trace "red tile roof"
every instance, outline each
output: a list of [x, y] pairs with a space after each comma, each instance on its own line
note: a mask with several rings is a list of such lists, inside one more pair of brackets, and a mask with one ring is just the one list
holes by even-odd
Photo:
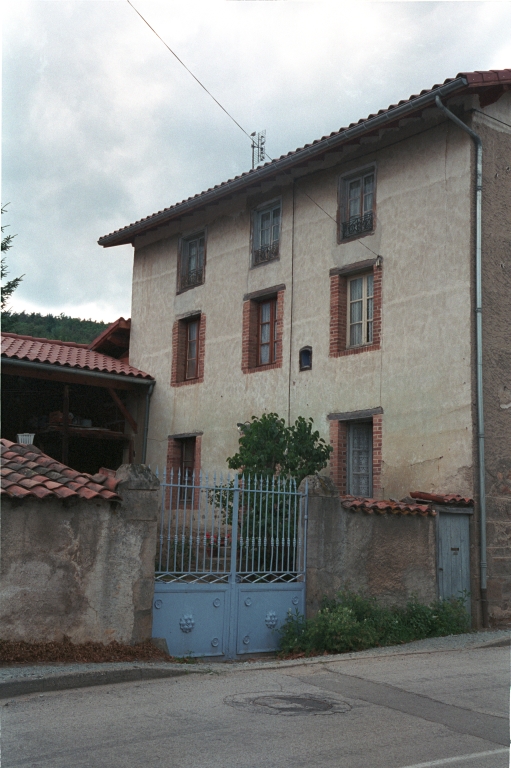
[[474, 502], [472, 498], [463, 496], [456, 494], [435, 494], [417, 491], [415, 492], [410, 492], [410, 496], [415, 499], [428, 501], [433, 503], [456, 506], [473, 506]]
[[367, 498], [359, 498], [351, 496], [346, 496], [341, 499], [342, 506], [347, 509], [353, 512], [364, 512], [368, 514], [378, 514], [382, 515], [386, 514], [403, 515], [407, 515], [436, 516], [436, 511], [428, 504], [416, 504], [386, 500], [379, 500]]
[[1, 498], [21, 499], [26, 497], [45, 498], [65, 498], [76, 497], [88, 499], [105, 499], [111, 501], [120, 501], [120, 496], [115, 492], [119, 481], [114, 477], [99, 472], [94, 476], [76, 471], [48, 456], [35, 446], [18, 444], [2, 438], [0, 442], [1, 460]]
[[131, 242], [136, 235], [167, 223], [172, 219], [180, 216], [183, 212], [204, 205], [212, 199], [217, 200], [224, 194], [232, 194], [234, 189], [240, 190], [249, 185], [271, 176], [280, 170], [281, 166], [288, 167], [290, 158], [294, 162], [306, 162], [310, 159], [335, 146], [339, 146], [345, 140], [352, 140], [353, 130], [359, 126], [365, 133], [377, 130], [385, 125], [376, 126], [377, 119], [384, 117], [386, 126], [391, 124], [394, 110], [400, 109], [394, 120], [399, 120], [402, 116], [402, 108], [408, 106], [405, 115], [409, 116], [416, 111], [420, 112], [426, 107], [434, 106], [434, 99], [436, 95], [444, 96], [464, 93], [482, 93], [501, 88], [507, 89], [511, 84], [511, 69], [495, 70], [458, 73], [457, 78], [448, 78], [441, 84], [436, 84], [432, 87], [368, 116], [360, 120], [290, 152], [257, 168], [246, 172], [173, 205], [141, 219], [100, 238], [97, 243], [107, 247]]
[[10, 333], [2, 333], [2, 343], [1, 352], [2, 358], [22, 360], [77, 369], [87, 370], [152, 380], [152, 376], [128, 364], [107, 355], [89, 349], [89, 345], [27, 336]]

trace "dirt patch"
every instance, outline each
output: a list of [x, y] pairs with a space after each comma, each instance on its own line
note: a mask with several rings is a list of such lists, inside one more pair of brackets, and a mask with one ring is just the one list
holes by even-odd
[[67, 637], [59, 642], [35, 643], [6, 641], [0, 640], [0, 665], [7, 665], [21, 663], [95, 663], [145, 661], [177, 661], [176, 659], [158, 648], [149, 640], [133, 645], [124, 644], [114, 641], [108, 644], [97, 642], [88, 642], [80, 644], [74, 644]]

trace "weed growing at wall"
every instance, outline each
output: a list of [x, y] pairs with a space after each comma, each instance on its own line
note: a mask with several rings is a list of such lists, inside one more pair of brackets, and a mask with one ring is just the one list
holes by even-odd
[[313, 655], [321, 653], [339, 653], [362, 650], [373, 647], [399, 644], [430, 637], [458, 634], [469, 631], [470, 621], [465, 604], [465, 598], [434, 602], [428, 606], [413, 599], [403, 608], [396, 607], [388, 608], [379, 605], [376, 600], [344, 590], [333, 600], [324, 600], [316, 617], [306, 620], [300, 613], [290, 614], [280, 630], [280, 655], [285, 656], [296, 654]]

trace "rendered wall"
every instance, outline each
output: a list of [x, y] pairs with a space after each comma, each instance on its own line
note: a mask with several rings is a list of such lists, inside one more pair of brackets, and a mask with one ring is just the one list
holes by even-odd
[[375, 597], [384, 605], [405, 605], [415, 594], [419, 601], [428, 604], [437, 598], [436, 567], [436, 519], [430, 516], [355, 513], [343, 508], [339, 496], [326, 482], [320, 488], [314, 488], [309, 496], [309, 522], [307, 542], [307, 616], [312, 616], [318, 611], [323, 597], [334, 598], [338, 591], [345, 588]]
[[[134, 266], [130, 363], [151, 373], [158, 381], [152, 399], [147, 461], [153, 466], [164, 467], [167, 435], [202, 432], [202, 460], [204, 469], [226, 470], [225, 458], [237, 451], [237, 424], [269, 410], [294, 420], [298, 415], [311, 416], [324, 439], [329, 440], [327, 414], [383, 407], [382, 474], [381, 497], [401, 497], [413, 490], [472, 493], [471, 286], [471, 140], [451, 123], [442, 122], [438, 110], [431, 110], [421, 120], [409, 121], [398, 130], [384, 132], [380, 141], [372, 139], [348, 148], [282, 186], [266, 187], [259, 195], [243, 195], [137, 239]], [[381, 349], [341, 358], [329, 358], [330, 287], [329, 270], [374, 256], [367, 248], [383, 257], [383, 326]], [[283, 368], [246, 375], [241, 371], [243, 295], [284, 283]], [[336, 223], [339, 176], [374, 163], [376, 167], [377, 224], [373, 236], [338, 244]], [[171, 389], [172, 327], [176, 318], [200, 310], [207, 315], [204, 383]], [[283, 214], [279, 260], [250, 269], [250, 215], [256, 204], [282, 196]], [[207, 226], [206, 284], [176, 295], [176, 272], [179, 235], [186, 236]], [[298, 350], [307, 344], [313, 348], [313, 370], [298, 372]]]
[[23, 501], [5, 500], [2, 505], [0, 635], [2, 639], [36, 642], [61, 640], [65, 634], [74, 642], [99, 641], [139, 642], [151, 637], [157, 512], [159, 499], [158, 482], [146, 468], [123, 464], [116, 473], [121, 479], [118, 491], [123, 503], [80, 500], [74, 503], [69, 501], [28, 499]]

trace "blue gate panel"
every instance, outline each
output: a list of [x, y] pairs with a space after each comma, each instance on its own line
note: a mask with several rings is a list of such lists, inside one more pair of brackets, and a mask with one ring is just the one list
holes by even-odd
[[237, 655], [274, 651], [278, 649], [279, 641], [279, 635], [277, 631], [284, 623], [289, 611], [293, 613], [297, 610], [303, 614], [305, 609], [305, 582], [298, 582], [289, 584], [279, 583], [252, 585], [237, 584], [237, 628], [236, 651]]
[[181, 584], [156, 582], [153, 606], [153, 637], [165, 637], [170, 654], [178, 657], [189, 656], [224, 656], [228, 647], [228, 623], [230, 594], [227, 585], [191, 584]]

